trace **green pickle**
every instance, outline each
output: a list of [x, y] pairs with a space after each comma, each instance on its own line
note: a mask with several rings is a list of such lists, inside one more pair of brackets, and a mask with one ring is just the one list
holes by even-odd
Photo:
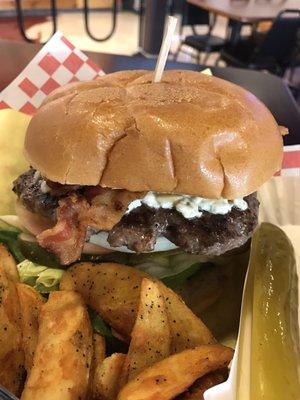
[[43, 248], [39, 246], [37, 242], [26, 241], [18, 239], [17, 243], [19, 248], [25, 259], [27, 259], [37, 264], [53, 268], [62, 268], [61, 265], [56, 257]]
[[253, 312], [251, 346], [251, 363], [250, 396], [251, 400], [300, 400], [299, 364], [300, 360], [299, 341], [298, 306], [298, 292], [296, 264], [292, 245], [285, 233], [280, 228], [268, 223], [263, 223], [254, 235], [250, 260], [250, 268], [254, 268]]

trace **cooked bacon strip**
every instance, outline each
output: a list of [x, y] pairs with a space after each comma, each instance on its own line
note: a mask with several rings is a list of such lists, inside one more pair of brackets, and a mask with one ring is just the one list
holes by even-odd
[[86, 226], [80, 222], [80, 216], [84, 211], [88, 209], [88, 203], [82, 198], [75, 195], [72, 195], [59, 201], [59, 205], [57, 213], [57, 224], [52, 228], [46, 230], [37, 236], [38, 242], [44, 248], [57, 255], [63, 265], [65, 265], [75, 261], [80, 257], [85, 239], [86, 231]]
[[74, 193], [60, 200], [57, 212], [57, 222], [55, 226], [39, 234], [37, 238], [40, 245], [58, 256], [61, 263], [65, 265], [75, 261], [80, 257], [85, 240], [87, 227], [91, 227], [97, 230], [109, 230], [120, 221], [131, 201], [144, 196], [144, 193], [134, 193], [123, 190], [101, 189], [97, 191], [96, 196], [91, 196], [90, 203], [84, 197]]
[[89, 226], [97, 230], [102, 230], [109, 231], [119, 222], [125, 213], [129, 204], [136, 199], [144, 197], [145, 193], [143, 192], [130, 192], [126, 190], [110, 189], [102, 189], [90, 201], [91, 205], [86, 214], [81, 216], [86, 226]]

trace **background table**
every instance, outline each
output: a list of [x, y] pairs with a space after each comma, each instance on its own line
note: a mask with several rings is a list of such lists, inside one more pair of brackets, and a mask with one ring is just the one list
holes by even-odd
[[222, 0], [188, 0], [188, 2], [215, 14], [221, 15], [229, 18], [230, 19], [246, 23], [255, 23], [261, 21], [271, 20], [275, 19], [279, 12], [288, 9], [299, 9], [300, 5], [300, 0]]
[[[250, 91], [263, 101], [273, 114], [279, 124], [283, 125], [289, 128], [290, 134], [284, 137], [285, 144], [300, 144], [300, 111], [290, 91], [283, 81], [278, 77], [262, 72], [233, 68], [211, 67], [212, 71], [214, 75], [240, 85]], [[41, 46], [36, 44], [0, 41], [1, 66], [0, 75], [0, 91], [6, 87], [21, 71], [30, 61], [39, 50]], [[86, 52], [86, 54], [102, 68], [106, 73], [129, 69], [154, 69], [156, 60], [137, 56], [132, 57], [98, 53]], [[167, 69], [185, 69], [198, 71], [204, 68], [196, 64], [180, 63], [168, 61], [167, 65]]]

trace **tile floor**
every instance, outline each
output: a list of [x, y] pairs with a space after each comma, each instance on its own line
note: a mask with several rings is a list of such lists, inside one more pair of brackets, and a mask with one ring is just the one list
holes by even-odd
[[[75, 46], [83, 50], [87, 50], [101, 52], [128, 55], [132, 55], [138, 51], [138, 30], [139, 20], [138, 15], [130, 12], [120, 12], [118, 15], [117, 28], [112, 38], [102, 43], [96, 42], [87, 36], [85, 31], [83, 17], [82, 13], [60, 13], [58, 19], [58, 29], [64, 33]], [[110, 30], [111, 24], [110, 14], [107, 12], [91, 13], [91, 29], [94, 35], [102, 37]], [[28, 35], [33, 38], [41, 37], [40, 41], [45, 41], [48, 37], [51, 30], [51, 22], [46, 22], [33, 26], [27, 30]], [[215, 34], [224, 37], [226, 28], [226, 19], [219, 16], [214, 32]], [[181, 53], [178, 60], [182, 61], [190, 62], [194, 60], [189, 54]], [[179, 33], [177, 32], [173, 41], [171, 50], [175, 51], [179, 43]], [[217, 55], [212, 55], [209, 60], [209, 63], [213, 63]], [[187, 27], [184, 33], [189, 33], [189, 28]], [[204, 28], [204, 27], [199, 27], [199, 32]]]
[[[63, 32], [68, 39], [77, 47], [83, 50], [88, 50], [98, 52], [114, 53], [118, 54], [131, 55], [137, 51], [138, 41], [138, 17], [134, 13], [126, 12], [122, 12], [118, 14], [117, 28], [111, 39], [101, 43], [92, 40], [85, 32], [83, 14], [81, 13], [60, 13], [58, 17], [58, 29]], [[90, 23], [93, 34], [100, 37], [106, 35], [111, 26], [111, 18], [108, 12], [91, 13]], [[35, 38], [41, 35], [41, 41], [46, 41], [51, 30], [51, 22], [46, 22], [34, 26], [27, 30], [29, 36]]]

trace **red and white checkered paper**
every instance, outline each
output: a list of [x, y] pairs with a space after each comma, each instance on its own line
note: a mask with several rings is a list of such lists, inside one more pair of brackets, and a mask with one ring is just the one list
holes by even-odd
[[63, 35], [61, 32], [57, 32], [39, 52], [12, 83], [0, 93], [0, 109], [9, 108], [21, 111], [28, 114], [33, 114], [40, 105], [44, 99], [51, 91], [68, 83], [78, 81], [87, 81], [95, 79], [100, 75], [104, 74], [100, 68], [82, 52], [74, 47]]
[[[28, 114], [33, 114], [40, 105], [46, 96], [53, 90], [68, 83], [78, 81], [87, 81], [95, 79], [105, 73], [98, 66], [64, 37], [61, 32], [57, 32], [40, 51], [12, 83], [0, 93], [0, 109], [10, 108], [21, 111]], [[284, 176], [300, 176], [300, 144], [292, 146], [285, 146], [284, 151], [284, 157], [282, 169], [278, 174]]]

